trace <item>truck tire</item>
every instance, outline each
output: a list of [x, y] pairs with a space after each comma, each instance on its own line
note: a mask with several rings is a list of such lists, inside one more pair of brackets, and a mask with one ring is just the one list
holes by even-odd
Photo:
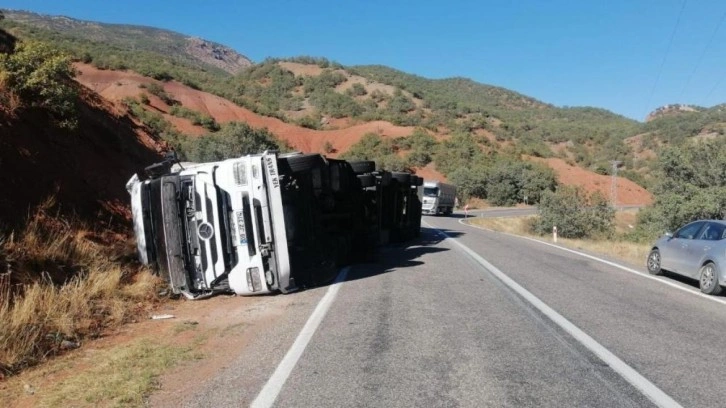
[[375, 185], [375, 176], [370, 174], [361, 174], [357, 175], [357, 177], [360, 182], [361, 186], [361, 187], [365, 188], [367, 187], [371, 187]]
[[318, 154], [301, 154], [288, 157], [281, 159], [287, 163], [289, 167], [292, 172], [297, 172], [309, 170], [318, 167], [323, 166], [325, 162], [322, 156]]
[[375, 161], [351, 161], [349, 163], [356, 174], [370, 173], [375, 171], [376, 166]]
[[410, 173], [400, 172], [392, 172], [392, 177], [400, 183], [410, 183], [411, 179], [411, 175]]
[[391, 173], [386, 171], [380, 173], [381, 185], [381, 186], [386, 187], [390, 185], [391, 181]]

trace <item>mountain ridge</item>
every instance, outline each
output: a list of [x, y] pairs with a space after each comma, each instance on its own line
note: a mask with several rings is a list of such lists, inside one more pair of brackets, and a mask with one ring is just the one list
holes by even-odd
[[[384, 123], [405, 128], [423, 128], [440, 141], [460, 132], [472, 134], [483, 148], [508, 154], [561, 159], [593, 171], [608, 173], [610, 160], [622, 160], [626, 168], [622, 173], [641, 183], [647, 182], [639, 173], [648, 174], [648, 164], [658, 155], [650, 152], [665, 144], [704, 134], [724, 134], [720, 111], [686, 112], [687, 127], [669, 118], [657, 118], [647, 123], [642, 123], [597, 107], [559, 107], [505, 88], [484, 84], [462, 77], [430, 79], [380, 65], [343, 66], [324, 58], [300, 57], [267, 60], [247, 66], [234, 75], [205, 63], [205, 69], [191, 63], [169, 64], [178, 48], [163, 46], [168, 43], [153, 37], [160, 44], [134, 43], [138, 37], [130, 37], [130, 43], [109, 47], [101, 46], [84, 36], [71, 37], [42, 27], [78, 26], [73, 18], [34, 15], [36, 20], [15, 23], [11, 11], [2, 25], [7, 25], [23, 38], [34, 38], [52, 42], [73, 55], [76, 61], [88, 63], [101, 70], [132, 71], [164, 83], [175, 80], [193, 89], [209, 92], [259, 115], [302, 127], [297, 133], [308, 134], [308, 130], [339, 131], [364, 123]], [[328, 140], [312, 140], [302, 144], [307, 149], [319, 151], [321, 143], [334, 154], [344, 153], [350, 142], [338, 143], [332, 135]], [[205, 132], [177, 118], [167, 117], [171, 121], [196, 134]], [[165, 30], [139, 26], [116, 25], [165, 33], [180, 38], [192, 38]], [[88, 23], [104, 30], [109, 26]], [[628, 141], [639, 135], [638, 144]], [[146, 92], [140, 90], [134, 94], [139, 97]], [[199, 48], [208, 47], [201, 42]]]
[[[230, 74], [235, 74], [253, 64], [250, 59], [231, 48], [215, 42], [175, 32], [171, 30], [139, 25], [104, 23], [77, 19], [66, 16], [58, 16], [46, 15], [23, 10], [3, 9], [6, 19], [12, 21], [30, 25], [65, 34], [74, 38], [83, 38], [116, 46], [139, 47], [139, 49], [155, 52], [175, 53], [190, 61], [194, 61], [220, 69]], [[159, 45], [153, 41], [140, 41], [141, 36], [156, 39]]]

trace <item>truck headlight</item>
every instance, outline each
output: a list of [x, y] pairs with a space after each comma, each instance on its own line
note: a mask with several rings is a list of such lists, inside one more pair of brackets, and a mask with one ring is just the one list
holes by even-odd
[[247, 279], [248, 289], [252, 292], [256, 292], [262, 289], [261, 285], [261, 281], [259, 273], [259, 267], [247, 268]]
[[246, 162], [236, 162], [233, 166], [233, 172], [235, 184], [241, 186], [247, 186], [247, 181]]

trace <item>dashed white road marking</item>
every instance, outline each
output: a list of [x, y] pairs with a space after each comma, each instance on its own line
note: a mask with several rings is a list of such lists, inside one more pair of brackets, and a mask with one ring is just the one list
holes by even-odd
[[432, 228], [452, 242], [512, 290], [518, 294], [597, 356], [606, 364], [658, 406], [663, 407], [681, 407], [681, 405], [659, 388], [591, 337], [519, 284], [465, 245], [438, 229], [422, 221], [425, 226]]

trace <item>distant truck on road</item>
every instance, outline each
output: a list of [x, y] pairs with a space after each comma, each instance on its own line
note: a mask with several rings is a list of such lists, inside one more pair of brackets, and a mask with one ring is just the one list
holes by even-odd
[[456, 186], [437, 181], [424, 181], [423, 188], [423, 193], [422, 212], [425, 214], [431, 214], [436, 215], [441, 214], [448, 215], [452, 214], [455, 206], [456, 194]]

